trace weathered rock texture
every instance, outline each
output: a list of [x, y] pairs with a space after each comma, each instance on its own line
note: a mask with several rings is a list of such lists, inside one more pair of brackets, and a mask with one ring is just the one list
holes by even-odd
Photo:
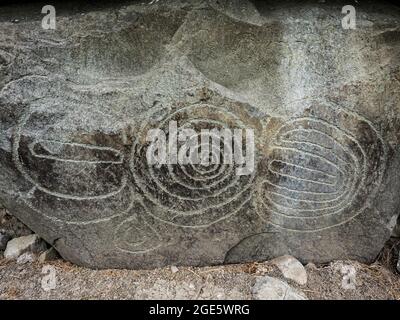
[[46, 244], [36, 235], [31, 235], [15, 238], [8, 242], [6, 249], [3, 256], [7, 259], [16, 259], [21, 255], [28, 252], [33, 253], [38, 253], [42, 251], [46, 250]]
[[252, 294], [254, 299], [259, 300], [308, 300], [304, 293], [300, 291], [295, 289], [282, 280], [268, 276], [264, 276], [256, 279], [256, 283], [252, 289]]
[[[57, 4], [57, 30], [42, 30], [39, 5], [6, 8], [0, 12], [0, 199], [6, 208], [57, 249], [64, 258], [78, 264], [96, 267], [148, 268], [164, 265], [204, 265], [259, 260], [290, 254], [303, 261], [323, 262], [347, 258], [372, 262], [392, 232], [400, 204], [400, 86], [400, 11], [396, 6], [364, 2], [357, 5], [357, 30], [342, 30], [342, 2], [310, 2], [182, 1], [160, 1], [152, 5], [133, 1], [130, 5], [109, 7], [81, 12], [65, 9]], [[236, 176], [234, 166], [219, 166], [208, 171], [196, 166], [149, 166], [146, 160], [146, 134], [150, 128], [167, 129], [170, 120], [176, 120], [179, 126], [191, 125], [195, 128], [252, 128], [256, 139], [256, 170], [250, 175]]]

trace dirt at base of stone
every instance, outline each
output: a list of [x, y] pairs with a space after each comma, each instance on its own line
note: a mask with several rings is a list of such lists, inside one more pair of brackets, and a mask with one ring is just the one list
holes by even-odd
[[[93, 270], [79, 267], [62, 260], [47, 261], [58, 257], [54, 249], [50, 249], [33, 258], [8, 261], [0, 257], [0, 299], [196, 299], [255, 299], [253, 290], [259, 277], [275, 277], [305, 295], [309, 299], [391, 299], [400, 300], [400, 270], [396, 272], [400, 248], [400, 238], [392, 237], [380, 254], [376, 263], [369, 266], [353, 261], [336, 261], [328, 265], [318, 266], [311, 263], [305, 266], [308, 280], [306, 284], [301, 285], [285, 277], [273, 261], [267, 262], [198, 268], [186, 267], [169, 267], [152, 270]], [[15, 218], [0, 208], [0, 227], [11, 238], [33, 234], [30, 230]], [[43, 288], [43, 283], [47, 283], [45, 277], [54, 271], [55, 287], [48, 289]]]
[[[281, 280], [305, 295], [309, 299], [400, 299], [400, 275], [392, 272], [378, 262], [369, 266], [351, 261], [337, 261], [325, 266], [317, 266], [310, 264], [306, 266], [308, 280], [306, 285], [300, 285], [283, 277], [279, 269], [270, 263], [257, 263], [198, 268], [188, 267], [179, 267], [178, 272], [173, 272], [169, 267], [152, 270], [93, 270], [76, 266], [62, 260], [44, 263], [36, 261], [32, 263], [18, 264], [14, 261], [0, 260], [0, 299], [160, 299], [253, 299], [252, 290], [258, 278], [264, 276], [270, 276]], [[47, 281], [50, 274], [54, 275], [54, 287], [47, 288], [42, 286], [52, 282]]]

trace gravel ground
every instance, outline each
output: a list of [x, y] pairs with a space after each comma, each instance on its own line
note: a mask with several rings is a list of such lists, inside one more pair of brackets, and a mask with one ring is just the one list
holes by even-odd
[[[257, 276], [267, 275], [284, 279], [278, 269], [267, 262], [214, 267], [196, 268], [180, 267], [175, 273], [169, 268], [150, 270], [93, 270], [76, 266], [61, 260], [43, 264], [36, 262], [22, 265], [2, 259], [0, 263], [0, 299], [169, 299], [251, 299], [251, 288]], [[352, 261], [338, 261], [325, 266], [307, 265], [308, 281], [306, 285], [300, 286], [289, 280], [287, 282], [305, 293], [309, 299], [393, 299], [400, 300], [400, 275], [395, 273], [378, 263], [368, 266]], [[355, 274], [354, 278], [355, 288], [344, 289], [343, 284], [345, 277], [342, 273], [343, 266], [354, 267]], [[45, 291], [41, 286], [48, 283], [43, 268], [54, 267], [56, 281], [54, 290]]]
[[[76, 266], [61, 259], [44, 263], [35, 262], [22, 264], [5, 260], [0, 251], [0, 299], [164, 299], [168, 300], [179, 299], [251, 299], [251, 289], [257, 277], [267, 275], [282, 279], [301, 291], [310, 299], [393, 299], [400, 300], [400, 276], [395, 267], [400, 247], [400, 238], [392, 238], [386, 245], [376, 263], [367, 265], [352, 261], [337, 261], [327, 265], [317, 266], [310, 264], [306, 266], [308, 281], [306, 285], [301, 286], [290, 280], [285, 280], [279, 270], [269, 262], [196, 268], [189, 267], [165, 268], [150, 270], [94, 270]], [[22, 236], [32, 232], [0, 208], [0, 227], [14, 236]], [[54, 272], [54, 282], [49, 281], [49, 276]], [[351, 277], [350, 282], [345, 280]], [[54, 289], [44, 290], [50, 287]]]
[[[80, 300], [95, 299], [163, 299], [167, 300], [180, 299], [252, 299], [251, 290], [257, 277], [267, 275], [279, 278], [286, 281], [295, 288], [302, 291], [309, 299], [391, 299], [400, 300], [400, 274], [394, 270], [400, 248], [399, 230], [395, 237], [387, 243], [376, 263], [367, 265], [352, 261], [337, 261], [327, 265], [317, 266], [310, 264], [306, 266], [308, 281], [306, 285], [301, 286], [290, 280], [285, 280], [279, 270], [267, 262], [198, 268], [180, 267], [176, 273], [170, 267], [152, 270], [95, 270], [79, 267], [60, 259], [42, 264], [38, 262], [21, 264], [3, 259], [0, 251], [0, 299], [76, 299]], [[26, 226], [7, 213], [0, 205], [0, 230], [4, 230], [13, 238], [33, 233]], [[53, 270], [55, 275], [54, 288], [47, 291], [49, 275]], [[347, 283], [350, 274], [352, 280]]]

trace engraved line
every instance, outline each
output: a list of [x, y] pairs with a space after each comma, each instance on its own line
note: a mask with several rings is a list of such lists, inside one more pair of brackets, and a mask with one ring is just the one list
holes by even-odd
[[[124, 157], [118, 150], [112, 148], [104, 147], [100, 147], [89, 145], [84, 144], [70, 143], [62, 142], [54, 140], [36, 140], [28, 145], [28, 148], [34, 157], [58, 161], [62, 162], [79, 163], [87, 163], [110, 164], [122, 164]], [[122, 160], [114, 161], [92, 160], [81, 160], [65, 159], [54, 156], [48, 155], [41, 155], [36, 153], [33, 147], [43, 142], [52, 143], [56, 142], [65, 145], [81, 147], [86, 149], [103, 151], [109, 151], [113, 152], [115, 156]]]

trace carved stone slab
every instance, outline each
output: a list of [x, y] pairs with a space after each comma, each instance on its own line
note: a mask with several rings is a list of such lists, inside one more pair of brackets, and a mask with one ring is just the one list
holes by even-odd
[[[40, 10], [33, 5], [24, 8], [10, 7], [0, 13], [0, 200], [11, 212], [57, 249], [64, 258], [78, 264], [99, 268], [149, 268], [167, 265], [206, 265], [262, 260], [290, 253], [302, 261], [324, 262], [348, 258], [369, 262], [376, 257], [395, 225], [400, 204], [400, 50], [399, 9], [393, 6], [364, 3], [357, 8], [357, 30], [344, 30], [341, 25], [341, 6], [334, 4], [298, 4], [291, 2], [272, 5], [242, 1], [160, 1], [153, 4], [114, 5], [78, 12], [58, 5], [56, 30], [42, 30], [39, 18]], [[146, 157], [150, 144], [146, 137], [150, 129], [159, 129], [171, 136], [170, 123], [176, 123], [179, 128], [206, 129], [252, 129], [255, 137], [255, 168], [249, 174], [237, 175], [238, 163], [203, 166], [199, 164], [149, 164]], [[11, 22], [10, 16], [23, 16], [18, 24]]]

